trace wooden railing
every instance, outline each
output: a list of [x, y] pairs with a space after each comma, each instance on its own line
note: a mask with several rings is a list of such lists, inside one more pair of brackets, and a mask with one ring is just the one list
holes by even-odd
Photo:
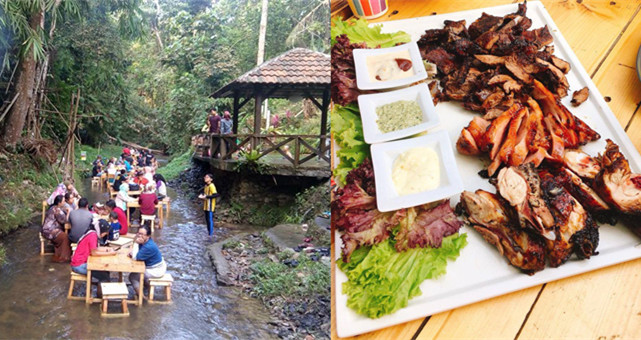
[[330, 140], [328, 136], [322, 135], [278, 135], [274, 134], [266, 135], [234, 134], [223, 135], [205, 134], [194, 137], [195, 152], [201, 157], [225, 160], [233, 159], [238, 156], [239, 152], [248, 152], [253, 149], [258, 150], [259, 154], [257, 160], [271, 154], [279, 154], [296, 167], [309, 161], [316, 158], [330, 165]]

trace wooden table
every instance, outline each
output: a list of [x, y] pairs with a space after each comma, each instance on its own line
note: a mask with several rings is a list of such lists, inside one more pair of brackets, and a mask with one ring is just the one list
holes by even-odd
[[[447, 339], [451, 338], [498, 339], [564, 338], [591, 339], [641, 338], [641, 264], [639, 259], [534, 287], [520, 291], [356, 337], [364, 339]], [[641, 151], [641, 84], [636, 73], [635, 62], [641, 39], [641, 1], [543, 0], [544, 5], [563, 35], [594, 82], [637, 149]], [[512, 3], [515, 1], [487, 0], [447, 0], [411, 1], [389, 0], [389, 12], [382, 17], [370, 22], [377, 22], [453, 12]], [[336, 339], [335, 322], [335, 311], [332, 307], [332, 337]], [[344, 13], [344, 8], [339, 8], [331, 14]], [[332, 276], [336, 265], [332, 262]], [[332, 306], [335, 302], [332, 293]]]
[[[162, 200], [159, 200], [159, 201], [155, 206], [158, 212], [158, 216], [159, 220], [158, 227], [161, 228], [163, 227], [164, 218], [163, 209], [163, 205], [167, 205], [167, 209], [169, 212], [169, 201]], [[128, 220], [130, 223], [130, 212], [129, 208], [140, 208], [140, 205], [138, 200], [134, 200], [136, 201], [127, 202], [127, 211], [126, 211]]]
[[91, 297], [91, 272], [95, 270], [124, 273], [122, 272], [139, 273], [140, 275], [140, 283], [138, 291], [138, 300], [130, 300], [127, 302], [142, 306], [145, 265], [144, 261], [135, 261], [127, 255], [131, 252], [131, 243], [127, 246], [123, 246], [118, 250], [116, 255], [108, 256], [89, 256], [87, 264], [87, 278], [86, 299], [86, 303], [90, 304], [94, 301]]

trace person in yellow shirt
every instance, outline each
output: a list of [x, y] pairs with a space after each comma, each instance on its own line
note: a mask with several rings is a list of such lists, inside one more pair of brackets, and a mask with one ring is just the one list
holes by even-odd
[[204, 200], [204, 211], [206, 223], [208, 230], [209, 236], [213, 236], [214, 220], [214, 212], [216, 203], [215, 198], [220, 196], [219, 195], [216, 190], [216, 188], [213, 182], [213, 174], [206, 174], [204, 177], [205, 185], [204, 189], [204, 193], [199, 195], [200, 199]]

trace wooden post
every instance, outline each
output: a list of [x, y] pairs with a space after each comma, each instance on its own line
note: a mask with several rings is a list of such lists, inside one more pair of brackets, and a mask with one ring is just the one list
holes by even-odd
[[237, 134], [238, 129], [239, 113], [240, 108], [239, 105], [239, 93], [238, 91], [234, 91], [233, 112], [233, 125], [232, 130], [233, 128], [233, 134]]
[[254, 124], [254, 128], [252, 140], [251, 144], [252, 150], [256, 150], [259, 142], [257, 136], [260, 135], [261, 125], [261, 109], [263, 100], [264, 100], [262, 92], [257, 92], [255, 97], [255, 101]]
[[[325, 89], [323, 93], [322, 105], [321, 110], [321, 128], [320, 132], [321, 136], [327, 136], [327, 125], [328, 111], [330, 99], [330, 89]], [[320, 156], [325, 152], [326, 142], [325, 137], [321, 137], [319, 146]]]

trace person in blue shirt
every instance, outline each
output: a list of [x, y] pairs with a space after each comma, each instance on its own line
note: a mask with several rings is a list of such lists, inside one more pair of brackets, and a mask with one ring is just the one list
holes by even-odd
[[[131, 254], [130, 255], [133, 259], [146, 262], [145, 263], [144, 283], [145, 287], [149, 287], [149, 278], [161, 278], [166, 272], [167, 267], [158, 247], [155, 242], [151, 239], [151, 229], [149, 225], [150, 221], [146, 221], [146, 223], [138, 229], [137, 233], [134, 239], [135, 244]], [[137, 293], [140, 284], [139, 279], [140, 277], [138, 273], [131, 273], [129, 279]]]
[[119, 222], [118, 221], [118, 214], [115, 212], [111, 211], [109, 215], [110, 223], [110, 225], [109, 240], [113, 241], [119, 239], [121, 226]]

